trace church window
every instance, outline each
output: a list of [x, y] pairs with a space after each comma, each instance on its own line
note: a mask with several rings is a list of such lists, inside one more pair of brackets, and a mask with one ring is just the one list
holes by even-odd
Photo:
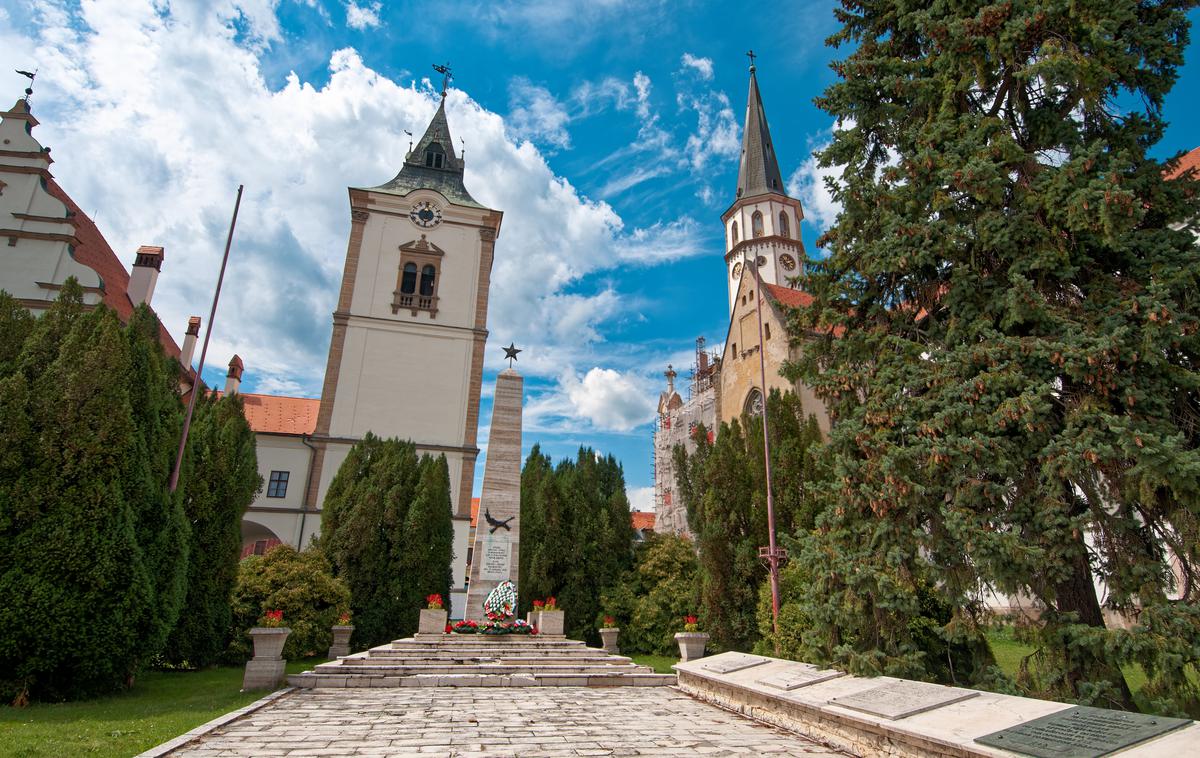
[[738, 343], [733, 343], [732, 346], [732, 351], [734, 359], [736, 359], [738, 355], [737, 344]]
[[435, 288], [436, 269], [433, 265], [428, 264], [423, 267], [421, 274], [420, 287], [420, 294], [425, 297], [433, 296]]
[[790, 238], [790, 224], [786, 211], [781, 211], [779, 217], [779, 235], [786, 238]]
[[287, 488], [290, 475], [290, 471], [272, 471], [270, 475], [267, 493], [267, 497], [274, 498], [282, 498], [286, 497]]
[[764, 324], [764, 336], [766, 340], [770, 340], [771, 336], [770, 329], [770, 324]]
[[409, 262], [403, 267], [403, 271], [400, 290], [402, 294], [410, 295], [415, 293], [417, 277], [417, 268], [416, 264]]
[[739, 234], [738, 225], [737, 221], [734, 221], [731, 226], [731, 247], [737, 245], [739, 241]]
[[743, 413], [749, 416], [754, 417], [761, 416], [763, 412], [763, 395], [759, 389], [755, 388], [749, 393], [744, 406]]
[[428, 167], [440, 169], [445, 167], [446, 155], [443, 147], [437, 142], [431, 142], [427, 148], [425, 154], [425, 166]]
[[762, 237], [764, 233], [763, 226], [763, 214], [759, 211], [755, 211], [752, 215], [752, 237], [757, 238]]

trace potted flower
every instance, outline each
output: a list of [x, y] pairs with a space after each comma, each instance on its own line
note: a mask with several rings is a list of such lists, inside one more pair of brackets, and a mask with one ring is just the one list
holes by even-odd
[[427, 607], [420, 612], [418, 634], [443, 634], [447, 623], [447, 612], [444, 608], [443, 597], [439, 594], [435, 593], [426, 596]]
[[701, 631], [697, 617], [693, 615], [686, 615], [684, 619], [684, 631], [674, 634], [680, 650], [681, 662], [685, 662], [703, 657], [706, 644], [709, 638], [708, 634]]
[[355, 627], [351, 623], [351, 615], [348, 611], [340, 615], [336, 624], [332, 626], [333, 640], [328, 652], [328, 658], [334, 660], [342, 656], [350, 655], [350, 638]]
[[[537, 621], [535, 625], [539, 631], [539, 635], [554, 636], [562, 636], [564, 632], [564, 611], [558, 610], [555, 596], [551, 596], [542, 601], [541, 609], [537, 613]], [[537, 607], [535, 600], [535, 608]]]
[[275, 689], [284, 679], [285, 662], [282, 657], [284, 645], [291, 630], [284, 625], [283, 610], [272, 610], [267, 612], [259, 619], [258, 626], [247, 630], [253, 642], [254, 657], [246, 663], [243, 682], [243, 690], [260, 689]]
[[619, 654], [618, 640], [619, 628], [616, 627], [615, 619], [611, 616], [606, 615], [603, 620], [604, 626], [599, 630], [602, 640], [602, 646], [605, 651], [611, 654], [615, 655]]

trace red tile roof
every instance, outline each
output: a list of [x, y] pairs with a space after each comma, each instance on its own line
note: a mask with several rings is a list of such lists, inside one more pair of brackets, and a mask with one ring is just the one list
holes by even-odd
[[476, 525], [480, 506], [480, 498], [475, 497], [471, 499], [470, 525], [473, 529]]
[[1195, 169], [1200, 173], [1200, 147], [1197, 147], [1181, 157], [1178, 164], [1175, 169], [1167, 174], [1167, 178], [1173, 179], [1181, 175], [1189, 169]]
[[656, 522], [656, 513], [650, 512], [632, 511], [631, 514], [632, 525], [635, 530], [653, 530]]
[[812, 304], [814, 299], [809, 293], [799, 290], [779, 285], [764, 283], [763, 286], [771, 297], [785, 306], [794, 308], [807, 307]]
[[[74, 256], [77, 261], [95, 270], [101, 278], [104, 291], [103, 302], [115, 311], [123, 322], [128, 321], [135, 307], [128, 296], [129, 273], [105, 239], [95, 224], [51, 177], [46, 183], [49, 194], [64, 203], [73, 214], [70, 219], [80, 244], [74, 248]], [[181, 350], [160, 320], [160, 341], [168, 355], [178, 359]]]
[[296, 435], [311, 434], [315, 430], [320, 403], [320, 399], [268, 395], [247, 393], [242, 395], [245, 416], [253, 431], [257, 433], [284, 434]]

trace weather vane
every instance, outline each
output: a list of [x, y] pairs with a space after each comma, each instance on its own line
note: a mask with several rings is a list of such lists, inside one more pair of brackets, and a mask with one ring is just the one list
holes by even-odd
[[449, 61], [446, 64], [442, 65], [433, 64], [433, 69], [437, 72], [443, 75], [442, 93], [443, 98], [446, 96], [449, 82], [453, 77]]
[[750, 70], [755, 72], [755, 60], [757, 56], [751, 48], [746, 54], [750, 61]]
[[408, 151], [410, 155], [413, 148], [413, 133], [407, 129], [403, 129], [404, 133], [409, 137], [409, 147]]
[[29, 99], [33, 93], [33, 86], [37, 73], [37, 69], [34, 70], [36, 71], [32, 72], [21, 70], [15, 70], [15, 72], [26, 77], [30, 80], [29, 85], [25, 90], [25, 99], [28, 104]]
[[517, 360], [517, 354], [523, 351], [521, 349], [515, 348], [515, 343], [510, 342], [510, 346], [501, 348], [505, 351], [505, 358], [509, 360], [509, 368], [512, 368], [513, 361]]

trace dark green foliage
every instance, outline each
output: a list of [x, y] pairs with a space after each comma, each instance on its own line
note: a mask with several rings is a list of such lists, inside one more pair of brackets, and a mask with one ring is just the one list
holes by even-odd
[[164, 661], [177, 666], [204, 667], [216, 662], [228, 645], [232, 627], [232, 595], [237, 582], [242, 517], [262, 485], [262, 477], [258, 474], [254, 435], [244, 417], [241, 397], [236, 394], [216, 399], [209, 397], [198, 399], [190, 432], [188, 464], [181, 481], [186, 515], [191, 527], [186, 598], [176, 626], [163, 651]]
[[343, 581], [334, 577], [330, 562], [318, 548], [310, 548], [301, 552], [287, 545], [277, 545], [262, 556], [252, 555], [240, 561], [233, 601], [234, 636], [226, 655], [231, 662], [239, 662], [250, 658], [252, 646], [247, 630], [257, 625], [267, 611], [282, 610], [284, 623], [291, 631], [284, 648], [284, 657], [291, 659], [325, 654], [332, 641], [332, 627], [341, 615], [350, 609], [350, 592]]
[[581, 447], [575, 460], [565, 460], [552, 470], [549, 458], [535, 445], [523, 469], [522, 480], [519, 612], [528, 611], [531, 601], [554, 595], [565, 614], [566, 634], [573, 639], [599, 640], [593, 621], [601, 604], [601, 592], [617, 583], [633, 562], [633, 531], [621, 464], [612, 456], [599, 457], [591, 448]]
[[[761, 418], [746, 418], [723, 426], [712, 444], [707, 441], [707, 430], [699, 426], [695, 434], [697, 449], [688, 456], [681, 446], [675, 452], [677, 483], [699, 551], [699, 614], [704, 630], [710, 633], [714, 648], [750, 650], [759, 636], [756, 612], [758, 589], [768, 578], [758, 559], [758, 548], [768, 544], [766, 496]], [[772, 391], [766, 403], [772, 442], [772, 477], [777, 535], [811, 528], [815, 517], [807, 491], [813, 465], [811, 452], [821, 439], [815, 419], [804, 416], [801, 404], [795, 394]]]
[[14, 371], [20, 354], [35, 325], [35, 318], [9, 294], [0, 289], [0, 377], [6, 377]]
[[694, 547], [689, 541], [674, 535], [651, 535], [635, 549], [635, 566], [627, 571], [618, 583], [604, 590], [602, 594], [603, 611], [594, 621], [602, 625], [604, 615], [611, 615], [620, 630], [619, 643], [622, 651], [662, 655], [677, 653], [678, 649], [674, 634], [682, 630], [683, 616], [694, 614], [697, 606], [696, 591], [697, 562]]
[[369, 647], [411, 634], [416, 631], [419, 612], [428, 593], [440, 593], [448, 604], [453, 537], [448, 475], [444, 458], [419, 457], [412, 442], [379, 438], [369, 433], [353, 447], [331, 483], [324, 504], [320, 544], [332, 561], [337, 574], [351, 590], [355, 647]]
[[137, 507], [128, 502], [125, 486], [136, 474], [131, 463], [137, 448], [128, 377], [131, 367], [129, 345], [113, 312], [101, 307], [84, 315], [79, 287], [71, 280], [28, 338], [16, 371], [0, 381], [0, 426], [6, 444], [0, 474], [0, 697], [54, 699], [82, 697], [125, 686], [153, 653], [160, 605], [138, 535]]
[[[1199, 196], [1191, 179], [1167, 180], [1147, 151], [1162, 134], [1161, 106], [1188, 42], [1187, 0], [1150, 3], [844, 3], [834, 43], [854, 50], [833, 66], [840, 78], [818, 102], [841, 124], [821, 163], [847, 167], [834, 192], [844, 211], [823, 241], [831, 256], [807, 283], [817, 301], [793, 320], [792, 333], [809, 341], [795, 372], [825, 400], [834, 419], [827, 481], [817, 531], [805, 539], [800, 558], [822, 567], [800, 601], [826, 655], [856, 670], [918, 672], [929, 669], [911, 626], [922, 614], [922, 588], [933, 588], [953, 614], [935, 633], [975, 651], [972, 663], [955, 674], [969, 683], [990, 676], [979, 600], [985, 590], [1033, 597], [1046, 608], [1031, 634], [1041, 652], [1026, 683], [1036, 694], [1119, 707], [1132, 706], [1120, 666], [1137, 661], [1146, 672], [1154, 709], [1177, 712], [1198, 707], [1200, 694], [1187, 675], [1200, 665], [1196, 524], [1200, 513], [1200, 259], [1194, 238]], [[1132, 630], [1107, 629], [1093, 580], [1104, 582], [1107, 610], [1138, 613]], [[1168, 564], [1173, 555], [1185, 577], [1177, 587]]]

